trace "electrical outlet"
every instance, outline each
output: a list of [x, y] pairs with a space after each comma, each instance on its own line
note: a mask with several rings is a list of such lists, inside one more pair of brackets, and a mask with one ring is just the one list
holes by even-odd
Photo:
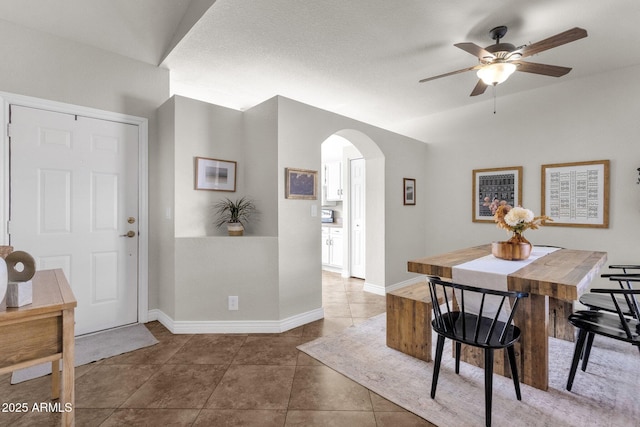
[[239, 309], [239, 301], [238, 296], [228, 296], [228, 310], [234, 310], [234, 311]]

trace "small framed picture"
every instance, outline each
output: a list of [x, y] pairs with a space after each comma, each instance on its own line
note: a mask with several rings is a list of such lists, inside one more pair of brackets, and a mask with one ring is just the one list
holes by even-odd
[[416, 180], [411, 178], [403, 178], [403, 182], [404, 192], [403, 190], [404, 198], [404, 205], [416, 205], [416, 193], [415, 195], [416, 187]]
[[223, 160], [200, 157], [195, 157], [195, 189], [200, 190], [223, 191], [236, 192], [236, 167], [237, 163], [234, 161]]
[[290, 199], [296, 199], [317, 200], [317, 171], [301, 169], [287, 168], [285, 170], [285, 198]]
[[520, 206], [522, 202], [522, 166], [510, 167], [483, 169], [479, 169], [473, 170], [472, 192], [473, 196], [472, 205], [472, 221], [494, 223], [494, 218], [495, 208], [504, 202], [513, 207]]

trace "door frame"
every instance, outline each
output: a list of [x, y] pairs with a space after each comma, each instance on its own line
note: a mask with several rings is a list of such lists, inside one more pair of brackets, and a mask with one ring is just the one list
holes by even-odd
[[[354, 205], [352, 181], [352, 162], [355, 160], [361, 160], [363, 164], [362, 168], [365, 172], [365, 179], [362, 181], [365, 189], [364, 194], [364, 203], [361, 207], [363, 211], [363, 215], [365, 224], [364, 229], [364, 249], [366, 252], [366, 160], [363, 155], [360, 157], [348, 157], [348, 184], [349, 188], [348, 197], [348, 252], [347, 256], [348, 258], [348, 273], [350, 277], [360, 277], [358, 276], [353, 276], [353, 259], [354, 243], [352, 227], [353, 229], [353, 205]], [[364, 271], [362, 279], [366, 279], [366, 255], [362, 261], [364, 264]]]
[[149, 293], [148, 284], [148, 152], [148, 119], [140, 117], [90, 108], [81, 106], [4, 92], [0, 92], [0, 115], [2, 119], [2, 125], [0, 144], [2, 155], [2, 161], [0, 165], [0, 191], [2, 195], [0, 199], [0, 241], [4, 246], [10, 241], [7, 226], [9, 218], [10, 181], [9, 172], [10, 156], [8, 131], [9, 119], [9, 106], [13, 104], [28, 107], [104, 120], [136, 125], [138, 126], [139, 159], [138, 166], [139, 197], [138, 204], [139, 219], [138, 278], [138, 323], [144, 323], [148, 321], [148, 297]]

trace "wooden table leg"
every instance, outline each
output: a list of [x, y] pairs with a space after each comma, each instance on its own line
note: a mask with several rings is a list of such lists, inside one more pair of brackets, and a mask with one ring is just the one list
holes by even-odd
[[548, 315], [546, 308], [546, 296], [540, 295], [530, 294], [528, 298], [524, 298], [520, 300], [520, 304], [513, 323], [521, 329], [520, 348], [520, 377], [522, 382], [542, 390], [547, 390], [548, 386], [548, 365], [549, 361], [548, 348], [548, 337], [547, 333]]
[[74, 412], [75, 396], [74, 369], [74, 352], [75, 348], [74, 325], [74, 310], [63, 310], [62, 322], [63, 334], [62, 365], [62, 392], [61, 401], [62, 409], [62, 425], [66, 427], [71, 427], [75, 425]]
[[573, 302], [561, 300], [553, 297], [549, 297], [549, 336], [568, 341], [573, 342], [575, 341], [575, 331], [573, 326], [568, 322], [568, 318], [571, 313], [573, 313]]
[[51, 362], [51, 368], [52, 376], [51, 380], [52, 394], [52, 399], [58, 399], [60, 396], [60, 371], [59, 369], [60, 365], [59, 360], [55, 360]]

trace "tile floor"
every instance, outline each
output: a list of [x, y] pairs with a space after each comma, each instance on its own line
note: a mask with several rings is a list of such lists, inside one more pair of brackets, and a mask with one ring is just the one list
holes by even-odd
[[[154, 346], [76, 368], [76, 423], [77, 427], [96, 426], [256, 426], [264, 427], [313, 426], [347, 427], [384, 426], [433, 426], [320, 363], [296, 349], [298, 345], [324, 335], [335, 333], [385, 311], [385, 297], [362, 291], [363, 280], [341, 278], [339, 274], [323, 273], [323, 304], [326, 318], [280, 334], [233, 334], [173, 335], [157, 321], [146, 325], [161, 343]], [[60, 421], [59, 414], [31, 412], [26, 413], [4, 412], [5, 404], [27, 402], [30, 408], [34, 403], [49, 401], [50, 379], [46, 377], [11, 386], [9, 373], [0, 377], [0, 426], [58, 426]]]

